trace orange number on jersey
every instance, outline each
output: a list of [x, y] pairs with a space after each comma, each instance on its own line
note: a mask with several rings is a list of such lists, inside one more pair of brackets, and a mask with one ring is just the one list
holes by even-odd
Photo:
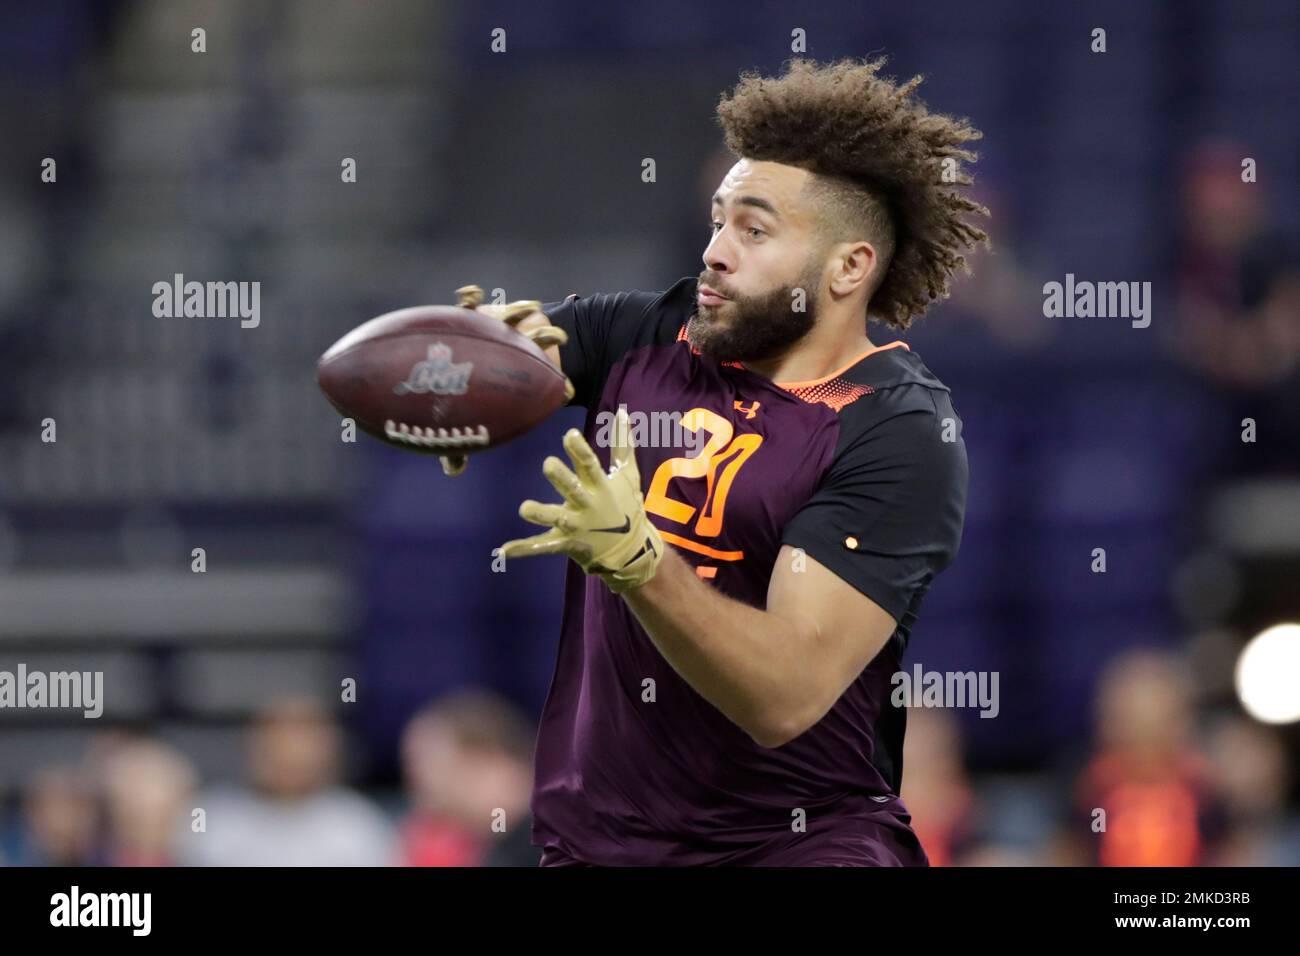
[[741, 466], [762, 443], [762, 435], [744, 434], [733, 438], [734, 428], [730, 421], [707, 409], [694, 407], [683, 415], [682, 425], [694, 432], [705, 430], [710, 436], [703, 449], [695, 457], [680, 457], [666, 460], [656, 470], [645, 499], [645, 510], [679, 524], [688, 524], [695, 515], [695, 507], [669, 497], [667, 491], [669, 483], [673, 478], [706, 478], [706, 500], [694, 529], [698, 535], [712, 537], [721, 532], [724, 509], [730, 486]]
[[[717, 536], [722, 530], [723, 514], [730, 486], [740, 468], [744, 463], [762, 443], [762, 435], [747, 433], [735, 437], [728, 447], [711, 459], [707, 475], [707, 492], [705, 504], [695, 528], [696, 533], [702, 536]], [[720, 477], [717, 471], [725, 460]]]

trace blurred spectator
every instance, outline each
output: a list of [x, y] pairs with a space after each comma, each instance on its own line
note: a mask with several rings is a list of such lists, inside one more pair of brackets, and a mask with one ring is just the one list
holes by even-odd
[[5, 855], [8, 864], [24, 866], [76, 866], [99, 863], [96, 852], [97, 807], [93, 788], [86, 774], [76, 767], [46, 767], [33, 775], [26, 788], [22, 804], [22, 820], [12, 852]]
[[905, 738], [903, 787], [901, 795], [913, 818], [913, 826], [933, 866], [952, 866], [973, 844], [978, 806], [964, 766], [960, 726], [950, 711], [915, 708], [909, 710], [907, 732]]
[[358, 794], [337, 784], [336, 779], [341, 747], [338, 728], [328, 713], [314, 701], [293, 699], [274, 704], [255, 719], [250, 738], [251, 789], [215, 789], [197, 803], [206, 811], [206, 828], [186, 841], [186, 861], [195, 865], [256, 866], [309, 866], [388, 865], [394, 861], [395, 839], [382, 812]]
[[531, 845], [531, 757], [535, 733], [526, 718], [504, 699], [484, 691], [460, 691], [425, 708], [409, 722], [402, 740], [403, 769], [412, 808], [402, 827], [402, 860], [411, 866], [536, 866], [541, 853]]
[[1300, 266], [1288, 241], [1269, 226], [1267, 188], [1262, 182], [1242, 182], [1242, 161], [1250, 152], [1241, 144], [1211, 143], [1198, 148], [1187, 167], [1182, 194], [1184, 231], [1177, 265], [1178, 319], [1166, 343], [1180, 360], [1208, 380], [1229, 389], [1256, 390], [1274, 387], [1295, 373], [1300, 354]]
[[150, 740], [132, 740], [115, 745], [104, 757], [101, 772], [107, 824], [106, 864], [117, 866], [167, 866], [176, 864], [178, 837], [188, 829], [196, 778], [193, 768], [184, 756], [169, 746]]
[[1230, 827], [1229, 835], [1215, 863], [1220, 865], [1300, 866], [1300, 820], [1287, 813], [1286, 802], [1291, 780], [1285, 747], [1274, 731], [1240, 715], [1233, 714], [1217, 718], [1207, 735], [1207, 749], [1214, 778], [1224, 796]]
[[1115, 657], [1104, 672], [1096, 699], [1097, 750], [1076, 783], [1074, 798], [1075, 817], [1070, 842], [1079, 861], [1108, 866], [1202, 866], [1211, 859], [1223, 828], [1223, 808], [1215, 793], [1204, 762], [1192, 745], [1193, 718], [1191, 677], [1179, 658], [1167, 653], [1139, 650]]

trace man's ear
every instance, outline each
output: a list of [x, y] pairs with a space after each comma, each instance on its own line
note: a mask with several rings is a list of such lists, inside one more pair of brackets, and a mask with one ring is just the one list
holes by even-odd
[[862, 287], [869, 294], [879, 282], [878, 270], [880, 263], [876, 248], [864, 239], [850, 243], [840, 243], [835, 248], [837, 266], [831, 278], [830, 288], [832, 292], [839, 296], [848, 296]]

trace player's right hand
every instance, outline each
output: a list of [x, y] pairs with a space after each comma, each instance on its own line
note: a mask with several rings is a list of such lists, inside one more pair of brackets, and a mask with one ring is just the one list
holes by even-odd
[[[568, 335], [562, 328], [553, 325], [542, 311], [540, 300], [521, 300], [499, 305], [482, 303], [483, 289], [475, 285], [467, 285], [456, 290], [459, 305], [502, 321], [527, 337], [542, 349], [566, 344]], [[468, 463], [467, 456], [460, 454], [439, 456], [445, 474], [454, 477], [464, 472]], [[565, 376], [565, 401], [571, 400], [575, 394], [572, 382]]]

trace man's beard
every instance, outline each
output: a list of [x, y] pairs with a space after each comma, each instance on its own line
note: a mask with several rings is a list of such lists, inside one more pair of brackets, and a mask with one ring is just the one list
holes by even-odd
[[[720, 305], [698, 306], [687, 330], [688, 343], [703, 354], [721, 362], [748, 362], [765, 360], [780, 355], [803, 338], [814, 326], [818, 302], [819, 266], [810, 266], [798, 282], [780, 287], [759, 296], [733, 296]], [[802, 312], [794, 309], [796, 288], [804, 292]], [[700, 282], [722, 291], [710, 281], [711, 273], [701, 273]]]

